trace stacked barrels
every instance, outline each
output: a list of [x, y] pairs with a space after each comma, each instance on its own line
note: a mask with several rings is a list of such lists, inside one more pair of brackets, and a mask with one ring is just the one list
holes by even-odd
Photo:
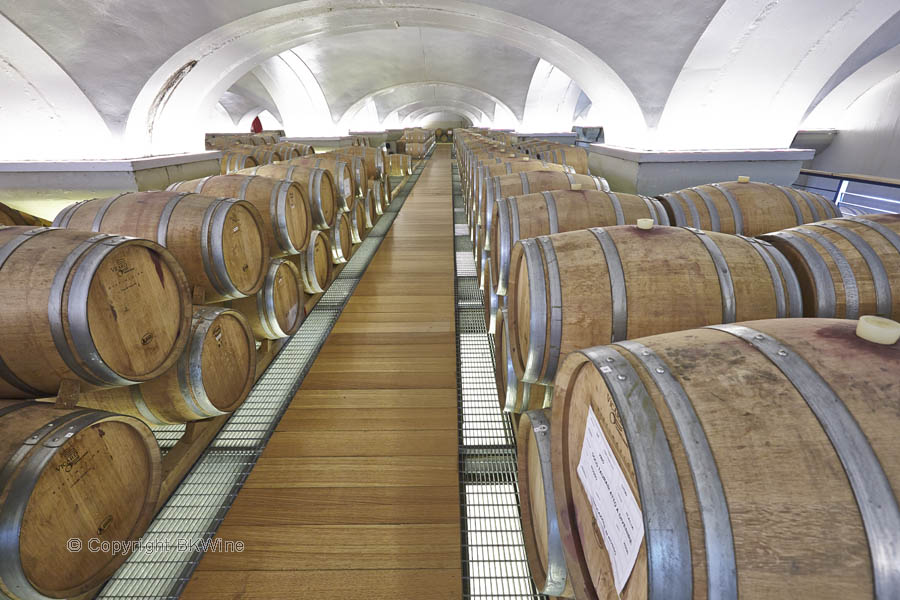
[[434, 130], [421, 128], [409, 128], [404, 130], [403, 133], [397, 143], [397, 149], [398, 153], [404, 153], [409, 155], [415, 159], [421, 159], [426, 157], [432, 150], [436, 142], [435, 134]]
[[[78, 202], [60, 211], [50, 228], [0, 204], [0, 288], [6, 308], [0, 315], [0, 454], [0, 517], [9, 533], [0, 568], [0, 596], [13, 598], [72, 597], [93, 593], [121, 565], [164, 499], [162, 481], [173, 463], [164, 463], [151, 429], [226, 417], [245, 401], [262, 365], [298, 327], [391, 202], [390, 161], [382, 148], [356, 146], [310, 157], [311, 148], [278, 140], [278, 134], [260, 136], [210, 135], [208, 145], [232, 152], [230, 172], [173, 184], [165, 191], [132, 192]], [[71, 538], [126, 544], [114, 557], [94, 551], [74, 552], [65, 543]], [[408, 158], [400, 167], [408, 175], [413, 167]]]
[[314, 154], [314, 149], [310, 146], [305, 144], [279, 140], [285, 132], [275, 132], [249, 135], [241, 134], [206, 134], [206, 149], [223, 151], [220, 161], [220, 171], [223, 175], [244, 169], [271, 164], [284, 160], [289, 160]]
[[[568, 185], [526, 194], [527, 171], [514, 175], [489, 197], [493, 180], [472, 181], [505, 158], [556, 159], [570, 168], [575, 161], [536, 140], [511, 147], [489, 134], [460, 129], [454, 143], [464, 194], [469, 195], [470, 225], [485, 292], [485, 320], [494, 342], [499, 402], [517, 424], [522, 525], [529, 564], [538, 591], [549, 596], [583, 598], [645, 597], [669, 598], [768, 596], [842, 598], [893, 595], [891, 575], [880, 567], [885, 542], [900, 533], [900, 511], [895, 491], [900, 489], [900, 441], [888, 433], [897, 428], [896, 390], [900, 388], [900, 323], [900, 216], [891, 214], [844, 216], [821, 195], [741, 178], [650, 197]], [[840, 559], [821, 560], [821, 540], [830, 539], [836, 525], [840, 530]], [[772, 518], [792, 510], [790, 523]]]

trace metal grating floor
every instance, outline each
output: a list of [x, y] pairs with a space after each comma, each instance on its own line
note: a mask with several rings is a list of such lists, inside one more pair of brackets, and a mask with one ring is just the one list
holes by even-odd
[[[178, 598], [275, 429], [351, 295], [424, 168], [423, 160], [356, 252], [310, 313], [298, 331], [288, 342], [257, 382], [246, 401], [230, 418], [158, 514], [141, 540], [141, 545], [100, 592], [98, 599], [172, 600]], [[174, 445], [184, 430], [184, 425], [162, 428], [154, 432], [164, 454]]]
[[458, 172], [454, 161], [453, 167], [454, 217], [456, 280], [456, 318], [459, 394], [459, 455], [463, 577], [463, 598], [469, 600], [546, 599], [534, 591], [523, 543], [516, 466], [516, 446], [509, 415], [500, 411], [495, 379], [493, 355], [493, 336], [486, 332], [483, 307], [483, 293], [478, 287], [471, 241], [466, 224]]

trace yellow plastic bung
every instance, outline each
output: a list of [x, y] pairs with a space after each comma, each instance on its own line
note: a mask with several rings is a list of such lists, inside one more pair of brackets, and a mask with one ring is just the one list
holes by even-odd
[[896, 343], [900, 340], [900, 323], [886, 318], [869, 315], [860, 317], [857, 325], [856, 334], [861, 338], [874, 343], [885, 345], [892, 345]]
[[571, 190], [578, 191], [578, 190], [582, 190], [582, 184], [578, 183], [577, 183], [571, 185]]
[[649, 230], [653, 228], [654, 222], [652, 219], [646, 218], [642, 218], [637, 220], [637, 228], [644, 230]]
[[748, 176], [739, 176], [737, 181], [739, 182], [737, 183], [749, 183], [750, 181], [750, 177]]

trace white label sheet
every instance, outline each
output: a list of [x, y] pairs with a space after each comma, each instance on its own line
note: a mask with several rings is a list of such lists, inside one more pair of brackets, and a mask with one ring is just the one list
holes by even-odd
[[632, 571], [644, 536], [644, 526], [641, 511], [634, 496], [593, 411], [589, 409], [581, 455], [577, 469], [578, 476], [590, 501], [594, 518], [599, 529], [610, 558], [616, 590], [620, 595]]

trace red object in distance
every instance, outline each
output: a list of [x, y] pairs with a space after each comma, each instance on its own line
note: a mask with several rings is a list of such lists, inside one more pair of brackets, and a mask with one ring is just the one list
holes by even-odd
[[263, 131], [263, 127], [260, 120], [258, 116], [252, 121], [251, 127], [251, 132], [255, 134], [261, 133]]

